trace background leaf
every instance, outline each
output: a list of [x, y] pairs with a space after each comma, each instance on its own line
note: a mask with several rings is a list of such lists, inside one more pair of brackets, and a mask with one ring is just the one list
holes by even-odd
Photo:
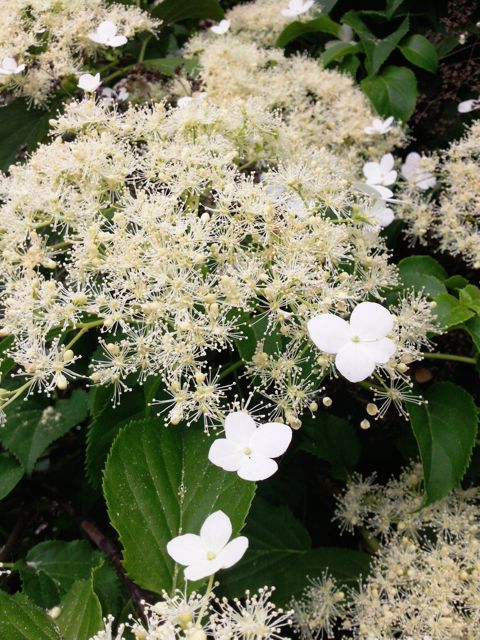
[[432, 43], [424, 36], [419, 34], [416, 34], [411, 36], [399, 47], [402, 53], [409, 62], [432, 73], [436, 73], [438, 66], [438, 56], [437, 51]]
[[118, 532], [124, 549], [124, 565], [127, 572], [141, 587], [156, 592], [182, 585], [184, 571], [176, 567], [166, 550], [167, 542], [182, 532], [198, 533], [206, 517], [220, 508], [231, 518], [234, 536], [242, 529], [255, 489], [255, 484], [241, 480], [236, 474], [225, 472], [208, 461], [208, 451], [212, 442], [199, 427], [166, 428], [160, 419], [151, 419], [133, 422], [123, 429], [114, 444], [106, 465], [104, 477], [104, 492], [112, 524]]
[[416, 291], [422, 291], [432, 297], [448, 291], [443, 283], [443, 281], [448, 275], [439, 262], [429, 256], [411, 256], [401, 260], [398, 265], [401, 278], [403, 285], [408, 288], [412, 288]]
[[379, 74], [373, 77], [363, 79], [360, 84], [362, 88], [371, 101], [378, 113], [384, 117], [392, 115], [397, 119], [406, 122], [414, 112], [417, 95], [417, 84], [415, 76], [411, 70], [404, 67], [388, 66]]
[[304, 22], [296, 21], [289, 24], [280, 34], [277, 39], [276, 46], [281, 47], [285, 47], [292, 42], [305, 35], [316, 32], [327, 33], [336, 37], [338, 36], [340, 25], [329, 18], [325, 15], [321, 15], [321, 16], [312, 20]]
[[23, 594], [18, 594], [11, 596], [0, 590], [0, 637], [3, 640], [61, 640], [61, 636], [56, 629], [52, 621], [43, 610], [33, 604]]
[[179, 22], [184, 20], [193, 19], [197, 20], [204, 19], [221, 20], [224, 15], [223, 9], [217, 0], [164, 0], [151, 11], [154, 17], [163, 19], [163, 25]]
[[100, 603], [93, 589], [92, 578], [75, 582], [60, 603], [61, 612], [59, 616], [55, 621], [62, 635], [62, 640], [89, 640], [102, 626], [102, 612]]
[[478, 417], [474, 401], [470, 394], [461, 387], [449, 382], [439, 382], [430, 387], [425, 395], [428, 405], [409, 404], [409, 413], [413, 432], [417, 441], [423, 466], [425, 488], [428, 504], [445, 496], [460, 483], [468, 466], [477, 434]]
[[24, 471], [22, 467], [14, 457], [6, 453], [2, 453], [0, 456], [0, 500], [7, 496], [15, 487], [24, 475]]

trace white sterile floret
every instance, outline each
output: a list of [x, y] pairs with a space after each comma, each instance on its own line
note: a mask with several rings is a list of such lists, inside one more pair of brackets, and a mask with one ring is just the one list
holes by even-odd
[[228, 32], [230, 28], [231, 24], [230, 20], [224, 19], [225, 20], [221, 20], [218, 24], [211, 27], [209, 30], [218, 35], [222, 35]]
[[356, 43], [353, 37], [353, 31], [351, 27], [345, 24], [340, 27], [338, 34], [338, 39], [333, 39], [325, 43], [325, 49], [328, 49], [338, 44], [348, 44], [355, 45]]
[[281, 14], [286, 17], [296, 17], [305, 13], [314, 5], [314, 0], [289, 0], [288, 7], [282, 10]]
[[0, 68], [0, 75], [7, 76], [17, 74], [22, 72], [25, 68], [25, 64], [18, 65], [15, 58], [9, 57], [5, 57], [2, 61]]
[[395, 183], [397, 176], [397, 171], [393, 169], [394, 165], [394, 159], [392, 154], [388, 153], [383, 156], [379, 162], [369, 161], [363, 167], [363, 173], [366, 179], [366, 183], [371, 186], [385, 199], [392, 196], [391, 189], [385, 188]]
[[424, 169], [422, 165], [424, 159], [416, 152], [410, 152], [407, 156], [402, 166], [401, 171], [402, 176], [410, 183], [412, 183], [420, 189], [422, 190], [426, 190], [433, 187], [436, 183], [436, 179], [434, 175]]
[[386, 205], [385, 200], [381, 199], [377, 199], [371, 209], [369, 209], [368, 214], [377, 225], [383, 228], [389, 225], [394, 219], [394, 213], [392, 209]]
[[392, 129], [395, 117], [391, 116], [383, 120], [380, 118], [374, 118], [370, 126], [364, 127], [364, 132], [370, 135], [383, 135], [387, 133]]
[[257, 426], [253, 418], [246, 412], [239, 411], [228, 414], [225, 421], [225, 438], [216, 439], [210, 448], [208, 457], [211, 462], [227, 471], [235, 471], [243, 479], [253, 481], [263, 480], [274, 474], [278, 468], [278, 464], [271, 458], [277, 458], [287, 450], [292, 438], [292, 431], [290, 427], [281, 423], [268, 423]]
[[351, 315], [349, 322], [330, 313], [317, 316], [308, 321], [308, 332], [315, 345], [321, 350], [327, 353], [336, 354], [335, 365], [339, 372], [351, 382], [358, 382], [370, 377], [378, 364], [386, 364], [395, 353], [398, 348], [392, 339], [385, 337], [393, 330], [393, 318], [389, 311], [379, 303], [363, 302], [356, 306]]
[[460, 102], [457, 107], [458, 112], [461, 113], [468, 113], [472, 111], [480, 108], [480, 97], [476, 99], [471, 99], [464, 101]]
[[78, 87], [87, 92], [94, 92], [100, 87], [101, 83], [100, 74], [98, 73], [94, 75], [88, 73], [80, 75], [78, 82]]
[[118, 27], [112, 22], [108, 20], [101, 22], [97, 28], [96, 32], [88, 34], [88, 38], [95, 43], [115, 48], [126, 44], [127, 40], [126, 36], [122, 35], [117, 35]]
[[248, 539], [244, 536], [240, 536], [231, 540], [232, 526], [230, 519], [224, 512], [219, 510], [207, 517], [200, 530], [200, 535], [192, 534], [186, 534], [175, 537], [167, 545], [167, 551], [174, 561], [186, 567], [184, 571], [185, 578], [192, 581], [199, 580], [212, 575], [219, 570], [231, 567], [241, 559], [248, 547]]

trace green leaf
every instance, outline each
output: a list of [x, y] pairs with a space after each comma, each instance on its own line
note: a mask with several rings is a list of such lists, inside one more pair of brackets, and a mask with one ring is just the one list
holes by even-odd
[[122, 603], [122, 591], [120, 581], [116, 572], [110, 563], [106, 561], [93, 570], [93, 588], [101, 604], [104, 615], [110, 614], [117, 616], [120, 610]]
[[372, 63], [369, 72], [370, 75], [375, 75], [394, 50], [402, 38], [408, 33], [409, 25], [409, 18], [407, 16], [395, 31], [375, 44], [372, 55]]
[[424, 36], [419, 34], [414, 34], [399, 46], [402, 53], [408, 61], [415, 65], [432, 73], [435, 73], [438, 67], [438, 55], [434, 45]]
[[434, 44], [437, 54], [438, 58], [441, 59], [449, 53], [459, 44], [459, 40], [458, 36], [449, 35], [444, 38], [444, 39]]
[[462, 305], [457, 298], [447, 293], [442, 293], [434, 297], [436, 305], [433, 311], [437, 318], [437, 323], [444, 329], [458, 325], [468, 320], [474, 316], [474, 312]]
[[57, 584], [44, 572], [30, 567], [23, 561], [18, 561], [16, 566], [22, 581], [22, 591], [31, 601], [45, 609], [51, 608], [59, 603], [61, 597], [61, 593]]
[[385, 16], [390, 20], [393, 16], [398, 8], [402, 5], [405, 0], [387, 0], [386, 3]]
[[15, 487], [24, 475], [24, 471], [22, 467], [15, 458], [6, 453], [2, 453], [0, 456], [0, 500], [7, 496]]
[[88, 578], [91, 574], [92, 570], [102, 562], [102, 554], [91, 547], [86, 541], [80, 540], [68, 542], [57, 540], [51, 540], [40, 543], [29, 550], [25, 559], [25, 564], [28, 568], [37, 573], [46, 575], [56, 584], [61, 594], [69, 590], [75, 581]]
[[459, 300], [461, 304], [470, 309], [474, 311], [478, 314], [480, 314], [480, 289], [474, 285], [469, 284], [462, 288], [459, 292]]
[[465, 330], [467, 331], [471, 338], [478, 352], [480, 352], [480, 316], [475, 316], [467, 321], [464, 325]]
[[192, 73], [198, 65], [198, 59], [190, 59], [178, 57], [168, 57], [166, 58], [153, 58], [145, 60], [142, 63], [145, 68], [149, 70], [153, 70], [157, 71], [163, 75], [173, 77], [176, 73], [178, 69], [182, 69], [187, 73]]
[[416, 291], [423, 291], [427, 294], [433, 297], [442, 293], [447, 293], [447, 290], [442, 281], [446, 278], [447, 274], [441, 265], [434, 259], [429, 256], [411, 256], [400, 261], [399, 266], [399, 270], [402, 282], [405, 287], [412, 288]]
[[317, 414], [315, 418], [306, 417], [302, 419], [302, 438], [299, 448], [310, 453], [331, 464], [333, 477], [344, 482], [358, 461], [360, 453], [360, 443], [353, 427], [348, 421], [325, 412]]
[[365, 79], [361, 81], [361, 87], [368, 97], [379, 114], [385, 117], [392, 115], [397, 119], [406, 122], [414, 112], [417, 95], [417, 85], [414, 73], [409, 69], [404, 67], [388, 66], [379, 74], [373, 77]]
[[445, 286], [449, 289], [459, 289], [464, 287], [468, 284], [468, 280], [466, 280], [463, 276], [455, 275], [448, 278], [444, 281]]
[[321, 64], [326, 67], [333, 62], [343, 58], [345, 56], [351, 54], [357, 53], [361, 48], [357, 45], [353, 45], [347, 42], [338, 42], [325, 50], [319, 57]]
[[221, 20], [224, 15], [223, 9], [217, 0], [180, 0], [164, 0], [151, 11], [152, 15], [163, 20], [163, 26], [174, 23], [186, 20], [197, 20], [204, 19]]
[[413, 432], [417, 442], [423, 466], [426, 497], [426, 504], [439, 500], [459, 485], [468, 466], [476, 438], [478, 418], [474, 400], [470, 394], [461, 387], [449, 382], [439, 382], [430, 387], [425, 395], [428, 405], [409, 404], [409, 413]]
[[50, 444], [62, 436], [75, 426], [84, 420], [88, 412], [87, 393], [82, 390], [75, 390], [69, 399], [60, 400], [53, 406], [49, 406], [44, 409], [20, 410], [7, 416], [6, 424], [0, 431], [0, 440], [21, 462], [27, 474], [31, 473], [37, 460]]
[[17, 99], [6, 106], [0, 107], [0, 139], [2, 143], [0, 149], [0, 169], [4, 170], [17, 159], [19, 151], [24, 149], [29, 152], [33, 151], [39, 143], [46, 140], [49, 129], [49, 121], [55, 114], [55, 110], [51, 109], [47, 111], [33, 108], [28, 109], [25, 99]]
[[208, 461], [208, 452], [212, 442], [199, 427], [165, 427], [160, 419], [150, 419], [130, 423], [118, 436], [108, 458], [104, 475], [104, 492], [111, 521], [118, 532], [124, 549], [124, 566], [130, 577], [142, 587], [155, 592], [170, 591], [176, 582], [178, 587], [183, 581], [183, 571], [176, 567], [166, 550], [167, 542], [180, 533], [198, 533], [206, 517], [216, 510], [222, 510], [231, 518], [234, 536], [241, 530], [255, 491], [255, 484], [241, 480], [236, 474], [225, 472]]
[[99, 631], [102, 626], [102, 611], [100, 603], [93, 589], [92, 578], [85, 580], [76, 581], [62, 600], [60, 604], [61, 612], [59, 616], [55, 621], [62, 635], [62, 640], [88, 640]]
[[353, 583], [360, 575], [368, 572], [369, 558], [367, 554], [345, 549], [326, 547], [312, 549], [310, 536], [303, 526], [286, 507], [275, 507], [258, 496], [254, 502], [244, 534], [249, 538], [249, 548], [241, 561], [226, 573], [221, 582], [221, 591], [230, 597], [241, 597], [247, 589], [254, 590], [266, 585], [275, 585], [274, 600], [280, 604], [285, 604], [294, 596], [300, 595], [306, 585], [307, 577], [317, 577], [327, 570], [343, 584]]
[[62, 640], [53, 623], [44, 611], [29, 601], [28, 598], [21, 594], [11, 596], [0, 590], [0, 637], [4, 640]]
[[327, 33], [336, 37], [338, 37], [340, 25], [325, 15], [322, 15], [317, 18], [306, 22], [295, 21], [289, 24], [280, 34], [277, 39], [276, 46], [283, 48], [295, 40], [308, 34], [318, 32]]

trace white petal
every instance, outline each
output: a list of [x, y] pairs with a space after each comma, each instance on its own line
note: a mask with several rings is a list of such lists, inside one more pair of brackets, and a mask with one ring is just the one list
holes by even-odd
[[231, 440], [221, 438], [214, 441], [211, 446], [208, 455], [208, 460], [226, 471], [238, 471], [245, 457], [242, 453], [242, 451], [238, 445]]
[[384, 186], [388, 186], [394, 183], [396, 179], [397, 175], [397, 171], [396, 170], [392, 170], [387, 173], [383, 178], [383, 184]]
[[416, 180], [416, 184], [421, 190], [425, 190], [433, 187], [436, 183], [436, 178], [431, 174], [427, 172], [420, 174]]
[[375, 183], [381, 180], [381, 176], [380, 167], [377, 162], [366, 162], [363, 167], [363, 174], [367, 179], [367, 183]]
[[462, 102], [458, 104], [457, 108], [459, 113], [467, 113], [472, 111], [480, 106], [478, 100], [470, 99], [472, 100], [467, 100]]
[[377, 184], [373, 185], [371, 185], [375, 192], [375, 195], [379, 196], [383, 199], [386, 200], [390, 199], [393, 195], [393, 192], [387, 187]]
[[405, 179], [409, 180], [417, 170], [417, 166], [420, 160], [421, 160], [421, 156], [416, 152], [410, 152], [407, 156], [402, 166], [401, 171], [402, 175]]
[[250, 446], [254, 456], [259, 455], [269, 458], [275, 458], [283, 454], [287, 449], [292, 439], [292, 429], [287, 425], [280, 423], [267, 423], [259, 426], [253, 435], [250, 440]]
[[351, 315], [350, 320], [350, 326], [353, 335], [358, 336], [363, 340], [373, 340], [385, 337], [393, 329], [393, 319], [389, 311], [379, 303], [363, 302], [356, 306]]
[[242, 558], [248, 547], [249, 543], [248, 539], [244, 536], [239, 536], [231, 541], [218, 555], [219, 560], [221, 563], [221, 568], [225, 569], [230, 567], [237, 563]]
[[341, 374], [351, 382], [359, 382], [369, 377], [373, 372], [375, 368], [375, 363], [367, 351], [363, 347], [361, 343], [350, 342], [341, 349], [337, 355], [335, 361], [336, 367]]
[[222, 568], [222, 563], [221, 558], [217, 557], [213, 560], [205, 560], [201, 562], [197, 562], [187, 567], [184, 571], [184, 575], [187, 580], [196, 581], [208, 577], [212, 575]]
[[232, 527], [230, 519], [223, 511], [219, 510], [207, 517], [200, 531], [200, 537], [206, 550], [217, 553], [226, 545], [232, 534]]
[[327, 353], [335, 354], [346, 342], [350, 340], [352, 335], [350, 329], [349, 323], [339, 317], [332, 314], [322, 314], [309, 320], [307, 324], [308, 333], [316, 346], [321, 350]]
[[105, 41], [103, 37], [98, 35], [98, 33], [88, 33], [87, 36], [90, 40], [98, 44], [105, 44]]
[[205, 547], [202, 543], [200, 536], [193, 534], [186, 534], [173, 538], [167, 545], [167, 551], [174, 561], [183, 565], [187, 565], [198, 562], [204, 558], [206, 553]]
[[395, 342], [388, 338], [383, 338], [376, 341], [362, 343], [362, 345], [368, 352], [376, 364], [384, 364], [388, 362], [390, 358], [394, 355], [397, 349]]
[[226, 438], [237, 444], [242, 448], [247, 447], [250, 439], [256, 428], [255, 420], [246, 412], [238, 411], [227, 415], [225, 422], [225, 432]]
[[277, 463], [275, 461], [268, 457], [252, 455], [251, 457], [247, 458], [238, 471], [239, 477], [245, 480], [252, 481], [261, 481], [271, 476], [277, 471], [278, 467]]
[[127, 43], [127, 38], [123, 35], [120, 35], [109, 38], [108, 43], [109, 47], [117, 47], [122, 46]]
[[104, 42], [116, 35], [117, 31], [117, 26], [112, 22], [107, 20], [100, 23], [97, 29], [97, 34], [104, 39]]
[[382, 158], [380, 162], [380, 166], [383, 172], [386, 173], [392, 170], [394, 165], [394, 160], [393, 156], [390, 152], [389, 154], [385, 154]]
[[3, 59], [2, 64], [3, 69], [6, 71], [13, 73], [16, 71], [17, 65], [15, 58], [7, 57]]
[[385, 127], [389, 127], [393, 124], [394, 120], [394, 118], [393, 116], [389, 116], [383, 123]]

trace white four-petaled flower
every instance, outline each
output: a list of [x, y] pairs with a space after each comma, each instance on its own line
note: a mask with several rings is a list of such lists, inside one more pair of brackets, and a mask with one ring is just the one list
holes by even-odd
[[393, 155], [390, 153], [384, 155], [379, 162], [368, 162], [364, 164], [363, 171], [367, 185], [372, 186], [380, 195], [383, 199], [387, 199], [393, 195], [388, 186], [394, 184], [397, 176], [397, 171], [393, 169], [394, 165], [394, 160]]
[[386, 364], [396, 351], [396, 346], [394, 341], [386, 337], [393, 329], [393, 319], [389, 311], [379, 303], [363, 302], [356, 306], [351, 315], [349, 322], [335, 315], [329, 313], [316, 316], [308, 321], [308, 332], [315, 345], [321, 350], [330, 354], [336, 354], [335, 364], [338, 371], [351, 382], [359, 382], [369, 377], [373, 372], [377, 364]]
[[472, 111], [480, 108], [480, 97], [476, 99], [472, 99], [460, 102], [457, 107], [459, 113], [468, 113]]
[[394, 213], [392, 209], [388, 206], [384, 200], [379, 198], [375, 202], [373, 206], [368, 213], [369, 215], [377, 225], [383, 228], [389, 225], [394, 219]]
[[253, 418], [247, 413], [243, 411], [229, 413], [225, 421], [225, 438], [221, 438], [214, 441], [210, 448], [208, 457], [211, 462], [227, 471], [237, 472], [242, 479], [253, 481], [263, 480], [274, 474], [279, 467], [273, 459], [283, 454], [289, 446], [292, 436], [292, 431], [290, 427], [282, 423], [268, 423], [257, 426]]
[[218, 35], [222, 35], [228, 32], [230, 28], [231, 24], [231, 21], [226, 19], [222, 19], [218, 24], [211, 27], [210, 30], [214, 33]]
[[96, 31], [88, 34], [88, 38], [95, 43], [107, 46], [114, 47], [123, 46], [128, 41], [125, 35], [117, 35], [118, 27], [112, 22], [107, 20], [101, 22]]
[[25, 64], [17, 65], [15, 58], [9, 57], [3, 58], [0, 67], [0, 74], [5, 76], [17, 74], [21, 72], [25, 69]]
[[94, 92], [98, 89], [101, 84], [100, 74], [98, 73], [94, 75], [88, 73], [80, 75], [78, 82], [78, 87], [87, 92]]
[[241, 559], [248, 547], [248, 539], [242, 535], [230, 541], [232, 533], [232, 525], [230, 519], [223, 511], [219, 510], [207, 517], [202, 526], [199, 535], [189, 533], [175, 537], [167, 545], [167, 551], [174, 561], [186, 567], [184, 571], [185, 578], [192, 581], [199, 580], [212, 575], [221, 569], [229, 568]]
[[374, 118], [371, 125], [364, 128], [364, 132], [370, 135], [383, 135], [391, 130], [394, 122], [394, 118], [395, 117], [391, 116], [383, 120], [380, 118]]
[[314, 4], [314, 0], [289, 0], [288, 7], [282, 10], [281, 14], [286, 17], [295, 17], [307, 12]]
[[416, 185], [419, 189], [424, 190], [431, 188], [436, 184], [436, 179], [434, 175], [422, 168], [422, 157], [416, 152], [410, 152], [407, 156], [401, 168], [402, 175], [407, 181]]

